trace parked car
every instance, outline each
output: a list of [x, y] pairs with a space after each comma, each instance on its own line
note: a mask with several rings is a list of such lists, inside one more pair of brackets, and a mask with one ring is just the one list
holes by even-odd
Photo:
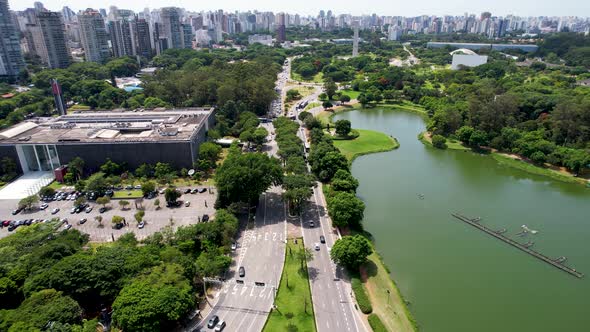
[[29, 226], [32, 224], [33, 219], [28, 219], [23, 221], [24, 225]]
[[125, 189], [128, 190], [132, 190], [133, 188], [133, 186], [132, 185], [129, 185], [125, 186]]
[[107, 208], [106, 207], [102, 207], [99, 209], [99, 213], [101, 213], [101, 214], [107, 211]]
[[245, 277], [245, 268], [242, 266], [240, 266], [239, 269], [239, 276], [241, 277]]
[[206, 222], [209, 221], [209, 216], [208, 214], [204, 214], [202, 217], [202, 222]]
[[53, 215], [57, 214], [60, 210], [59, 208], [54, 208], [51, 212], [52, 216]]
[[231, 246], [231, 250], [236, 250], [237, 248], [237, 244], [236, 242], [232, 242]]
[[199, 193], [203, 193], [207, 191], [207, 188], [201, 188], [200, 190], [199, 188]]
[[89, 206], [87, 207], [86, 207], [85, 211], [86, 213], [90, 213], [91, 212], [93, 208]]
[[184, 194], [188, 194], [191, 193], [191, 189], [189, 188], [188, 188], [184, 190]]
[[186, 201], [185, 203], [185, 207], [189, 207], [190, 205], [190, 201]]
[[73, 227], [72, 226], [71, 224], [66, 224], [64, 227], [65, 230], [68, 230]]
[[309, 221], [309, 227], [315, 227], [315, 225], [314, 221]]
[[195, 194], [199, 192], [198, 188], [194, 188], [194, 189], [190, 191], [192, 192], [190, 193]]
[[219, 322], [215, 328], [215, 332], [220, 332], [224, 329], [226, 325], [225, 320], [224, 322], [223, 320]]
[[16, 215], [22, 211], [22, 208], [18, 208], [12, 211], [12, 215]]
[[143, 229], [145, 227], [145, 223], [146, 222], [142, 221], [138, 224], [138, 228], [140, 229]]
[[315, 243], [314, 247], [316, 251], [319, 251], [320, 250], [320, 246], [319, 243]]
[[215, 327], [219, 321], [219, 317], [217, 315], [213, 315], [208, 322], [207, 326], [211, 329]]
[[83, 219], [80, 219], [78, 223], [80, 224], [84, 224], [87, 220], [86, 218], [81, 218]]
[[114, 225], [113, 228], [119, 230], [124, 227], [124, 224], [122, 223], [118, 223]]
[[39, 207], [41, 210], [44, 210], [48, 208], [48, 204], [46, 203], [41, 204]]
[[320, 235], [320, 242], [322, 243], [326, 243], [325, 238], [323, 235]]
[[2, 222], [2, 226], [6, 227], [9, 226], [11, 221], [9, 220], [5, 220], [3, 221]]
[[78, 208], [76, 207], [72, 207], [71, 211], [70, 209], [70, 214], [72, 214], [76, 213]]
[[8, 231], [11, 232], [18, 227], [14, 225], [11, 225], [8, 227]]
[[135, 184], [134, 189], [139, 190], [143, 187], [140, 185], [136, 185]]

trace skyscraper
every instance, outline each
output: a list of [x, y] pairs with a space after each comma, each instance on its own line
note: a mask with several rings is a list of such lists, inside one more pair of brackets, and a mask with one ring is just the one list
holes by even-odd
[[25, 67], [24, 61], [21, 52], [19, 40], [15, 26], [10, 14], [7, 0], [0, 0], [0, 77], [6, 77], [10, 79], [15, 79]]
[[175, 7], [166, 7], [161, 9], [160, 15], [161, 21], [159, 28], [159, 39], [166, 39], [167, 48], [183, 48], [183, 42], [181, 36], [181, 27], [179, 9]]
[[277, 16], [277, 39], [276, 37], [277, 42], [281, 43], [285, 41], [286, 40], [285, 21], [285, 14], [280, 12]]
[[69, 66], [70, 62], [70, 57], [66, 42], [65, 33], [65, 27], [62, 21], [60, 13], [46, 11], [37, 13], [37, 24], [29, 27], [34, 35], [35, 47], [37, 53], [48, 67], [53, 68], [65, 68]]
[[152, 55], [151, 37], [150, 32], [149, 23], [144, 19], [140, 19], [136, 17], [135, 23], [136, 25], [136, 39], [137, 44], [136, 51], [136, 55], [142, 56], [149, 59]]
[[79, 25], [80, 23], [81, 37], [82, 45], [85, 51], [85, 57], [87, 61], [103, 63], [111, 56], [108, 43], [108, 35], [103, 18], [99, 12], [90, 8], [78, 15]]
[[359, 23], [358, 21], [354, 21], [352, 25], [353, 25], [354, 32], [353, 39], [353, 44], [352, 57], [354, 57], [358, 56], [358, 49], [359, 29]]
[[183, 44], [183, 48], [192, 48], [192, 42], [193, 38], [192, 27], [190, 24], [181, 24], [181, 37]]
[[132, 26], [133, 23], [125, 18], [120, 18], [108, 22], [110, 38], [114, 56], [118, 57], [135, 55], [134, 48], [134, 43], [132, 31], [134, 30]]

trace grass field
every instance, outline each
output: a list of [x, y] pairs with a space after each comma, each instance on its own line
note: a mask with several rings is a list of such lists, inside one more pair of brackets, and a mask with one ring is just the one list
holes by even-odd
[[[312, 332], [316, 330], [310, 287], [308, 279], [307, 265], [303, 263], [304, 269], [301, 269], [301, 261], [298, 257], [297, 253], [303, 249], [303, 240], [299, 237], [298, 244], [294, 244], [292, 238], [288, 242], [285, 257], [285, 261], [278, 293], [275, 302], [277, 309], [271, 312], [264, 327], [263, 331], [267, 332], [282, 331]], [[296, 328], [288, 328], [293, 324]], [[305, 310], [306, 306], [307, 302], [307, 310]]]
[[392, 150], [399, 147], [399, 143], [394, 138], [390, 137], [383, 133], [370, 130], [364, 130], [358, 129], [359, 137], [352, 140], [334, 140], [334, 144], [346, 157], [350, 161], [361, 155]]
[[323, 83], [323, 73], [321, 72], [315, 75], [314, 76], [313, 78], [309, 80], [303, 79], [303, 77], [297, 73], [293, 71], [291, 71], [291, 78], [296, 81], [312, 83]]
[[[447, 139], [447, 149], [452, 150], [470, 150], [470, 148], [465, 146], [459, 141], [451, 139]], [[432, 146], [432, 141], [429, 135], [426, 135], [426, 132], [423, 132], [418, 135], [418, 139], [423, 143], [427, 145]]]
[[496, 153], [492, 153], [492, 157], [499, 163], [503, 165], [516, 168], [532, 174], [547, 176], [559, 181], [586, 185], [588, 181], [582, 178], [573, 177], [547, 168], [541, 167], [519, 160], [515, 159]]
[[114, 191], [113, 199], [126, 199], [124, 198], [132, 199], [139, 198], [143, 196], [141, 190], [137, 190], [133, 189], [135, 190], [122, 190]]
[[405, 332], [409, 332], [417, 330], [415, 322], [404, 301], [399, 291], [390, 277], [389, 273], [377, 253], [373, 253], [368, 258], [368, 262], [364, 264], [367, 278], [364, 284], [372, 304], [373, 310], [373, 314], [377, 315], [388, 331]]
[[347, 89], [345, 90], [339, 90], [343, 95], [347, 95], [352, 99], [357, 99], [361, 92]]

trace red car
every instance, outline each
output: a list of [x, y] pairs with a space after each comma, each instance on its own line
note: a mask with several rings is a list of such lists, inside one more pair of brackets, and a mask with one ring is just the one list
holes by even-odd
[[9, 226], [10, 222], [10, 220], [5, 220], [1, 222], [3, 223], [2, 224], [4, 227]]

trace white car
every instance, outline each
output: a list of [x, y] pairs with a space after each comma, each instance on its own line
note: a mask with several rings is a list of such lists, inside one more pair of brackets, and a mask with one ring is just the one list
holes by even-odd
[[231, 250], [236, 250], [237, 248], [237, 244], [236, 242], [232, 242], [231, 246]]
[[315, 250], [318, 251], [320, 250], [320, 246], [319, 243], [315, 243], [314, 246]]
[[48, 205], [47, 203], [42, 203], [39, 208], [42, 210], [43, 210], [47, 209]]
[[61, 210], [58, 208], [54, 208], [51, 212], [51, 214], [55, 215], [56, 214]]
[[145, 227], [145, 223], [146, 222], [142, 221], [138, 224], [138, 228], [140, 229], [143, 229]]
[[67, 230], [68, 230], [73, 226], [70, 224], [66, 224], [68, 225], [65, 225], [64, 229]]

